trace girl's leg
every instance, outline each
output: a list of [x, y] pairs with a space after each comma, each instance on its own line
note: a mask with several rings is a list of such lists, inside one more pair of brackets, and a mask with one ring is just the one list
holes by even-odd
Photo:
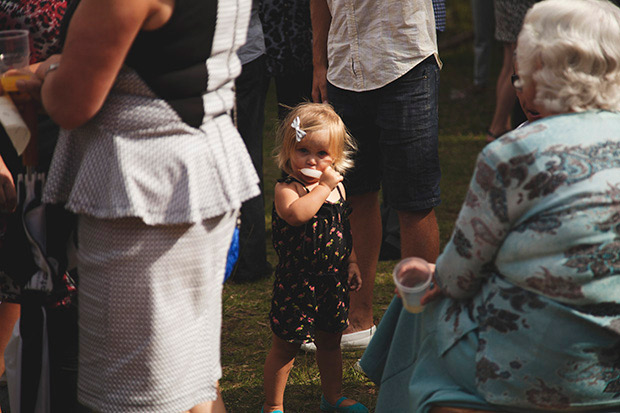
[[[321, 380], [321, 387], [325, 398], [330, 404], [335, 405], [338, 399], [342, 397], [342, 360], [340, 344], [342, 333], [330, 333], [323, 331], [315, 330], [315, 341], [317, 349], [316, 354], [317, 363], [319, 368]], [[345, 407], [358, 403], [352, 399], [347, 399], [342, 402], [340, 406]]]
[[300, 345], [287, 342], [273, 334], [272, 346], [264, 365], [264, 388], [266, 401], [263, 407], [265, 413], [271, 412], [277, 410], [283, 410], [283, 400], [286, 383]]
[[226, 413], [225, 406], [221, 395], [219, 387], [219, 383], [218, 382], [217, 393], [217, 399], [214, 401], [205, 402], [195, 406], [191, 409], [184, 413]]

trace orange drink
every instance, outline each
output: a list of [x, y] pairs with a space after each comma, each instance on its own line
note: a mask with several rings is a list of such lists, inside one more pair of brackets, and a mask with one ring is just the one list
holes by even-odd
[[26, 80], [30, 77], [27, 75], [15, 75], [9, 76], [5, 75], [0, 78], [0, 82], [5, 93], [6, 92], [17, 92], [18, 90], [16, 83], [19, 80]]

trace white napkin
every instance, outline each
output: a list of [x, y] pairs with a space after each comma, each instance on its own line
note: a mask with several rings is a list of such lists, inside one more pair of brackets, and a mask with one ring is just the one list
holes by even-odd
[[27, 146], [31, 135], [29, 130], [11, 99], [6, 95], [2, 95], [0, 98], [0, 122], [11, 140], [13, 145], [16, 150], [18, 155], [22, 154]]

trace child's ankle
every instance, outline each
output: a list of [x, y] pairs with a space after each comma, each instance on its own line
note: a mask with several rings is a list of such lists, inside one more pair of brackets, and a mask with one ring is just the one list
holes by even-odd
[[[342, 394], [328, 396], [324, 394], [323, 396], [328, 403], [334, 407], [343, 396]], [[347, 407], [355, 404], [358, 402], [354, 399], [349, 398], [344, 396], [344, 400], [339, 404], [339, 407]]]
[[332, 405], [335, 405], [340, 398], [344, 396], [341, 394], [332, 395], [334, 394], [327, 395], [329, 394], [323, 394], [324, 397], [326, 401]]
[[270, 405], [266, 403], [262, 406], [262, 413], [269, 413], [279, 411], [283, 412], [283, 405]]

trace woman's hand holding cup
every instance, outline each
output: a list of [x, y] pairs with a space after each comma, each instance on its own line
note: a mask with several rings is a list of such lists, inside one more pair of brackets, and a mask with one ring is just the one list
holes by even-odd
[[422, 300], [428, 293], [435, 267], [434, 264], [430, 264], [423, 259], [415, 257], [409, 257], [400, 261], [395, 267], [393, 271], [393, 277], [397, 288], [398, 296], [402, 299], [404, 307], [410, 312], [415, 313], [422, 312], [425, 304]]

